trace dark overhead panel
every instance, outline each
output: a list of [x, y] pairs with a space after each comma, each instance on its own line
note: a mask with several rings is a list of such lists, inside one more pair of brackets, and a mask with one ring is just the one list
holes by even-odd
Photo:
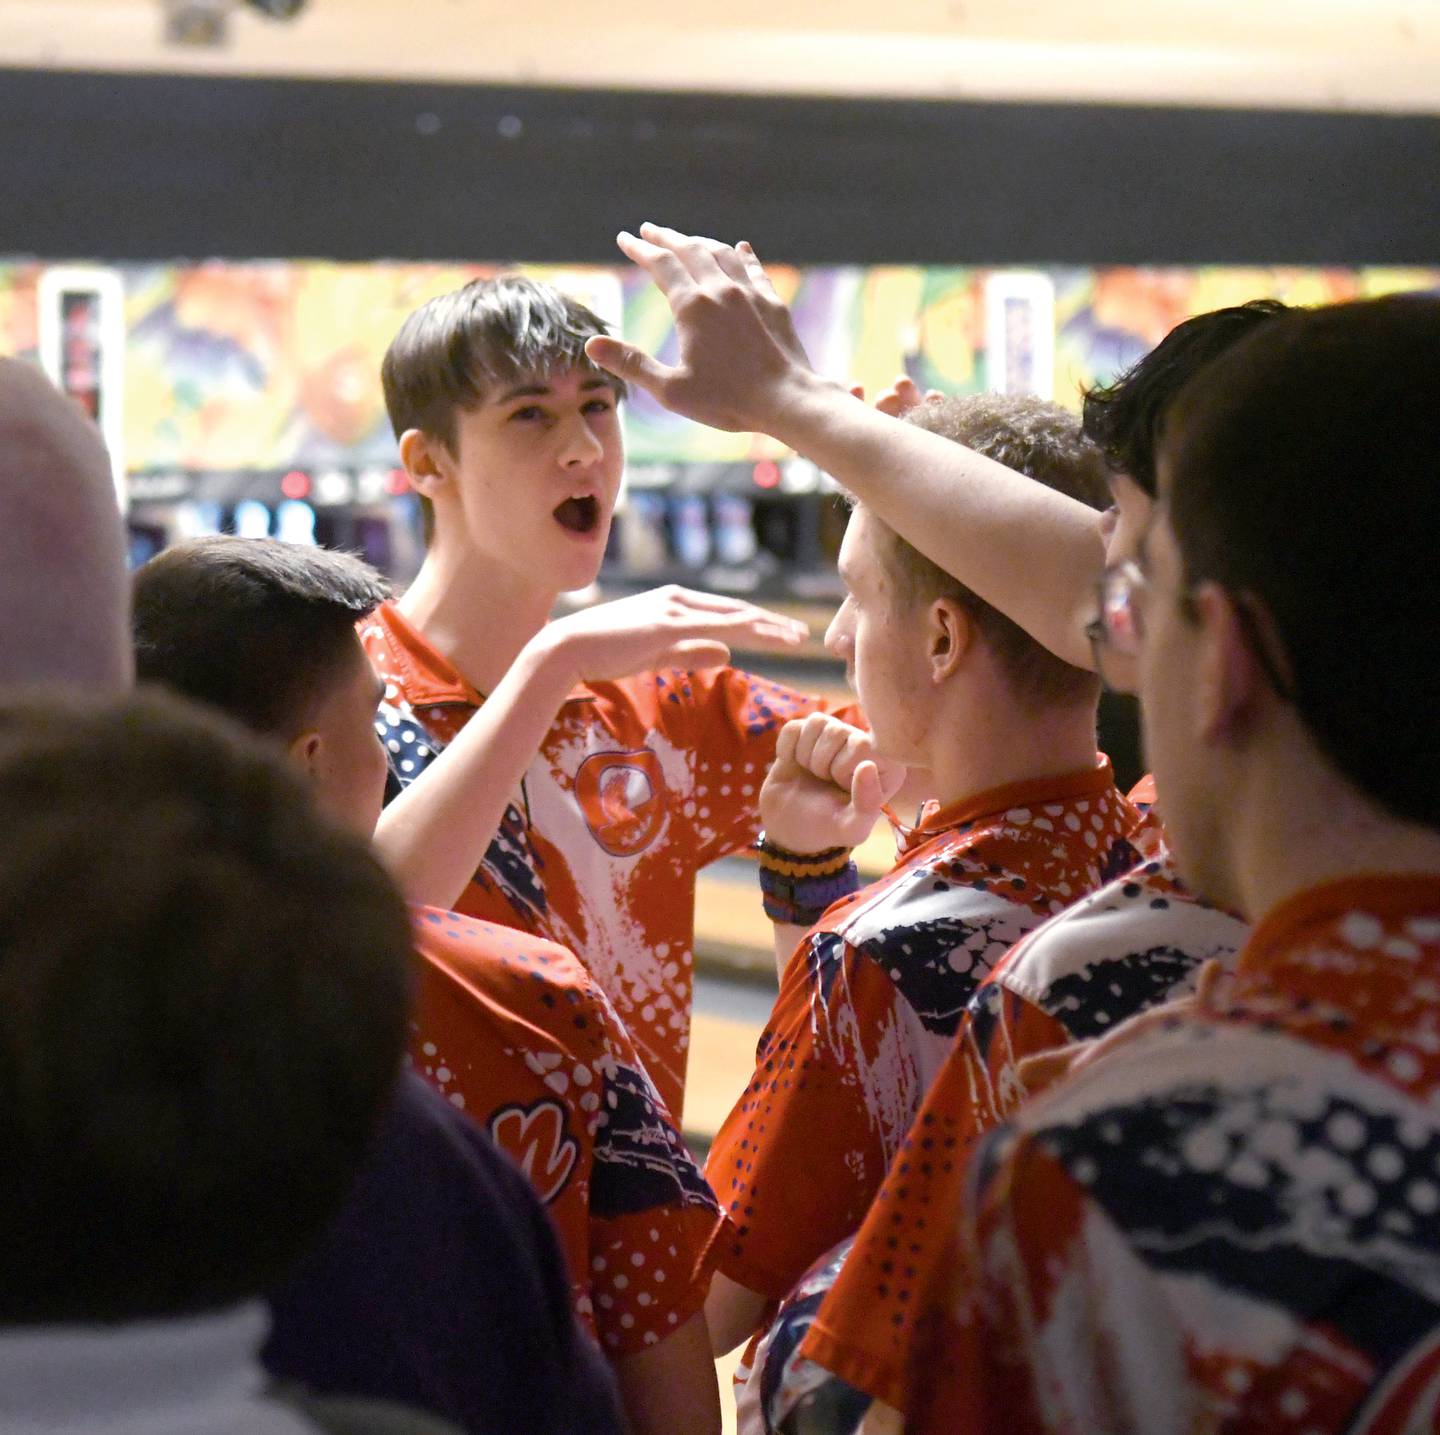
[[237, 79], [0, 70], [0, 253], [130, 259], [211, 256], [611, 261], [613, 231], [648, 218], [753, 242], [764, 256], [796, 262], [1433, 264], [1440, 260], [1440, 118], [1126, 107], [797, 99], [420, 84]]

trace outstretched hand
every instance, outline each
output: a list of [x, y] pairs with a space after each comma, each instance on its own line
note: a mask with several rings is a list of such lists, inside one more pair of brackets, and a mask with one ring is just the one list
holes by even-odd
[[745, 601], [670, 585], [591, 607], [550, 623], [534, 641], [545, 645], [562, 661], [575, 682], [609, 680], [669, 667], [698, 670], [723, 666], [730, 661], [730, 646], [736, 642], [781, 649], [798, 647], [809, 631], [805, 623]]
[[674, 315], [679, 349], [679, 364], [667, 366], [623, 339], [597, 336], [586, 342], [586, 353], [595, 364], [647, 390], [664, 406], [716, 429], [768, 431], [768, 420], [785, 407], [785, 389], [816, 379], [785, 304], [780, 300], [754, 250], [744, 241], [735, 246], [645, 223], [638, 236], [622, 232], [616, 241], [627, 257], [643, 267], [664, 294]]
[[833, 847], [857, 845], [868, 837], [887, 803], [900, 790], [908, 773], [904, 765], [876, 756], [872, 735], [822, 712], [786, 723], [779, 734], [775, 758], [759, 794], [759, 811], [767, 839], [797, 855], [822, 851]]

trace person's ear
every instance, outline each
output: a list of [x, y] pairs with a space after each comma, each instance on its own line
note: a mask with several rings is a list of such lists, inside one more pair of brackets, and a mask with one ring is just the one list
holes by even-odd
[[287, 747], [287, 754], [291, 761], [297, 765], [306, 778], [313, 782], [319, 781], [319, 769], [324, 744], [320, 732], [314, 729], [308, 729], [303, 731], [291, 740]]
[[957, 671], [975, 639], [975, 628], [969, 614], [951, 599], [939, 598], [932, 601], [926, 613], [926, 626], [931, 683], [938, 685], [946, 681]]
[[443, 445], [419, 429], [409, 429], [404, 432], [399, 441], [399, 454], [412, 488], [419, 494], [433, 502], [436, 490], [446, 484], [448, 467], [442, 460]]
[[1210, 743], [1234, 741], [1251, 726], [1268, 689], [1263, 667], [1254, 649], [1250, 629], [1234, 595], [1212, 581], [1197, 585], [1191, 598], [1198, 633], [1195, 712], [1198, 738]]

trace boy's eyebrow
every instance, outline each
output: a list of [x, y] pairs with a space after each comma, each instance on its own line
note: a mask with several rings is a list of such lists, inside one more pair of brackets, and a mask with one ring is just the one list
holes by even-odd
[[[504, 404], [519, 398], [526, 397], [549, 396], [553, 391], [549, 384], [531, 382], [514, 387], [498, 397], [495, 402], [499, 404]], [[596, 377], [581, 383], [580, 392], [588, 392], [600, 389], [608, 389], [612, 387], [612, 381], [601, 377]]]
[[553, 392], [548, 384], [531, 383], [515, 387], [501, 395], [495, 402], [503, 404], [522, 397], [544, 396]]

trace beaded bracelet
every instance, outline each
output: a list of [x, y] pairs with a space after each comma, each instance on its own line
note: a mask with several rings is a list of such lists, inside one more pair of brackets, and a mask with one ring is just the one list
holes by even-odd
[[859, 876], [848, 847], [837, 847], [813, 854], [794, 854], [772, 843], [762, 834], [757, 844], [760, 883], [766, 915], [774, 922], [805, 926], [812, 926], [830, 905], [859, 889]]

